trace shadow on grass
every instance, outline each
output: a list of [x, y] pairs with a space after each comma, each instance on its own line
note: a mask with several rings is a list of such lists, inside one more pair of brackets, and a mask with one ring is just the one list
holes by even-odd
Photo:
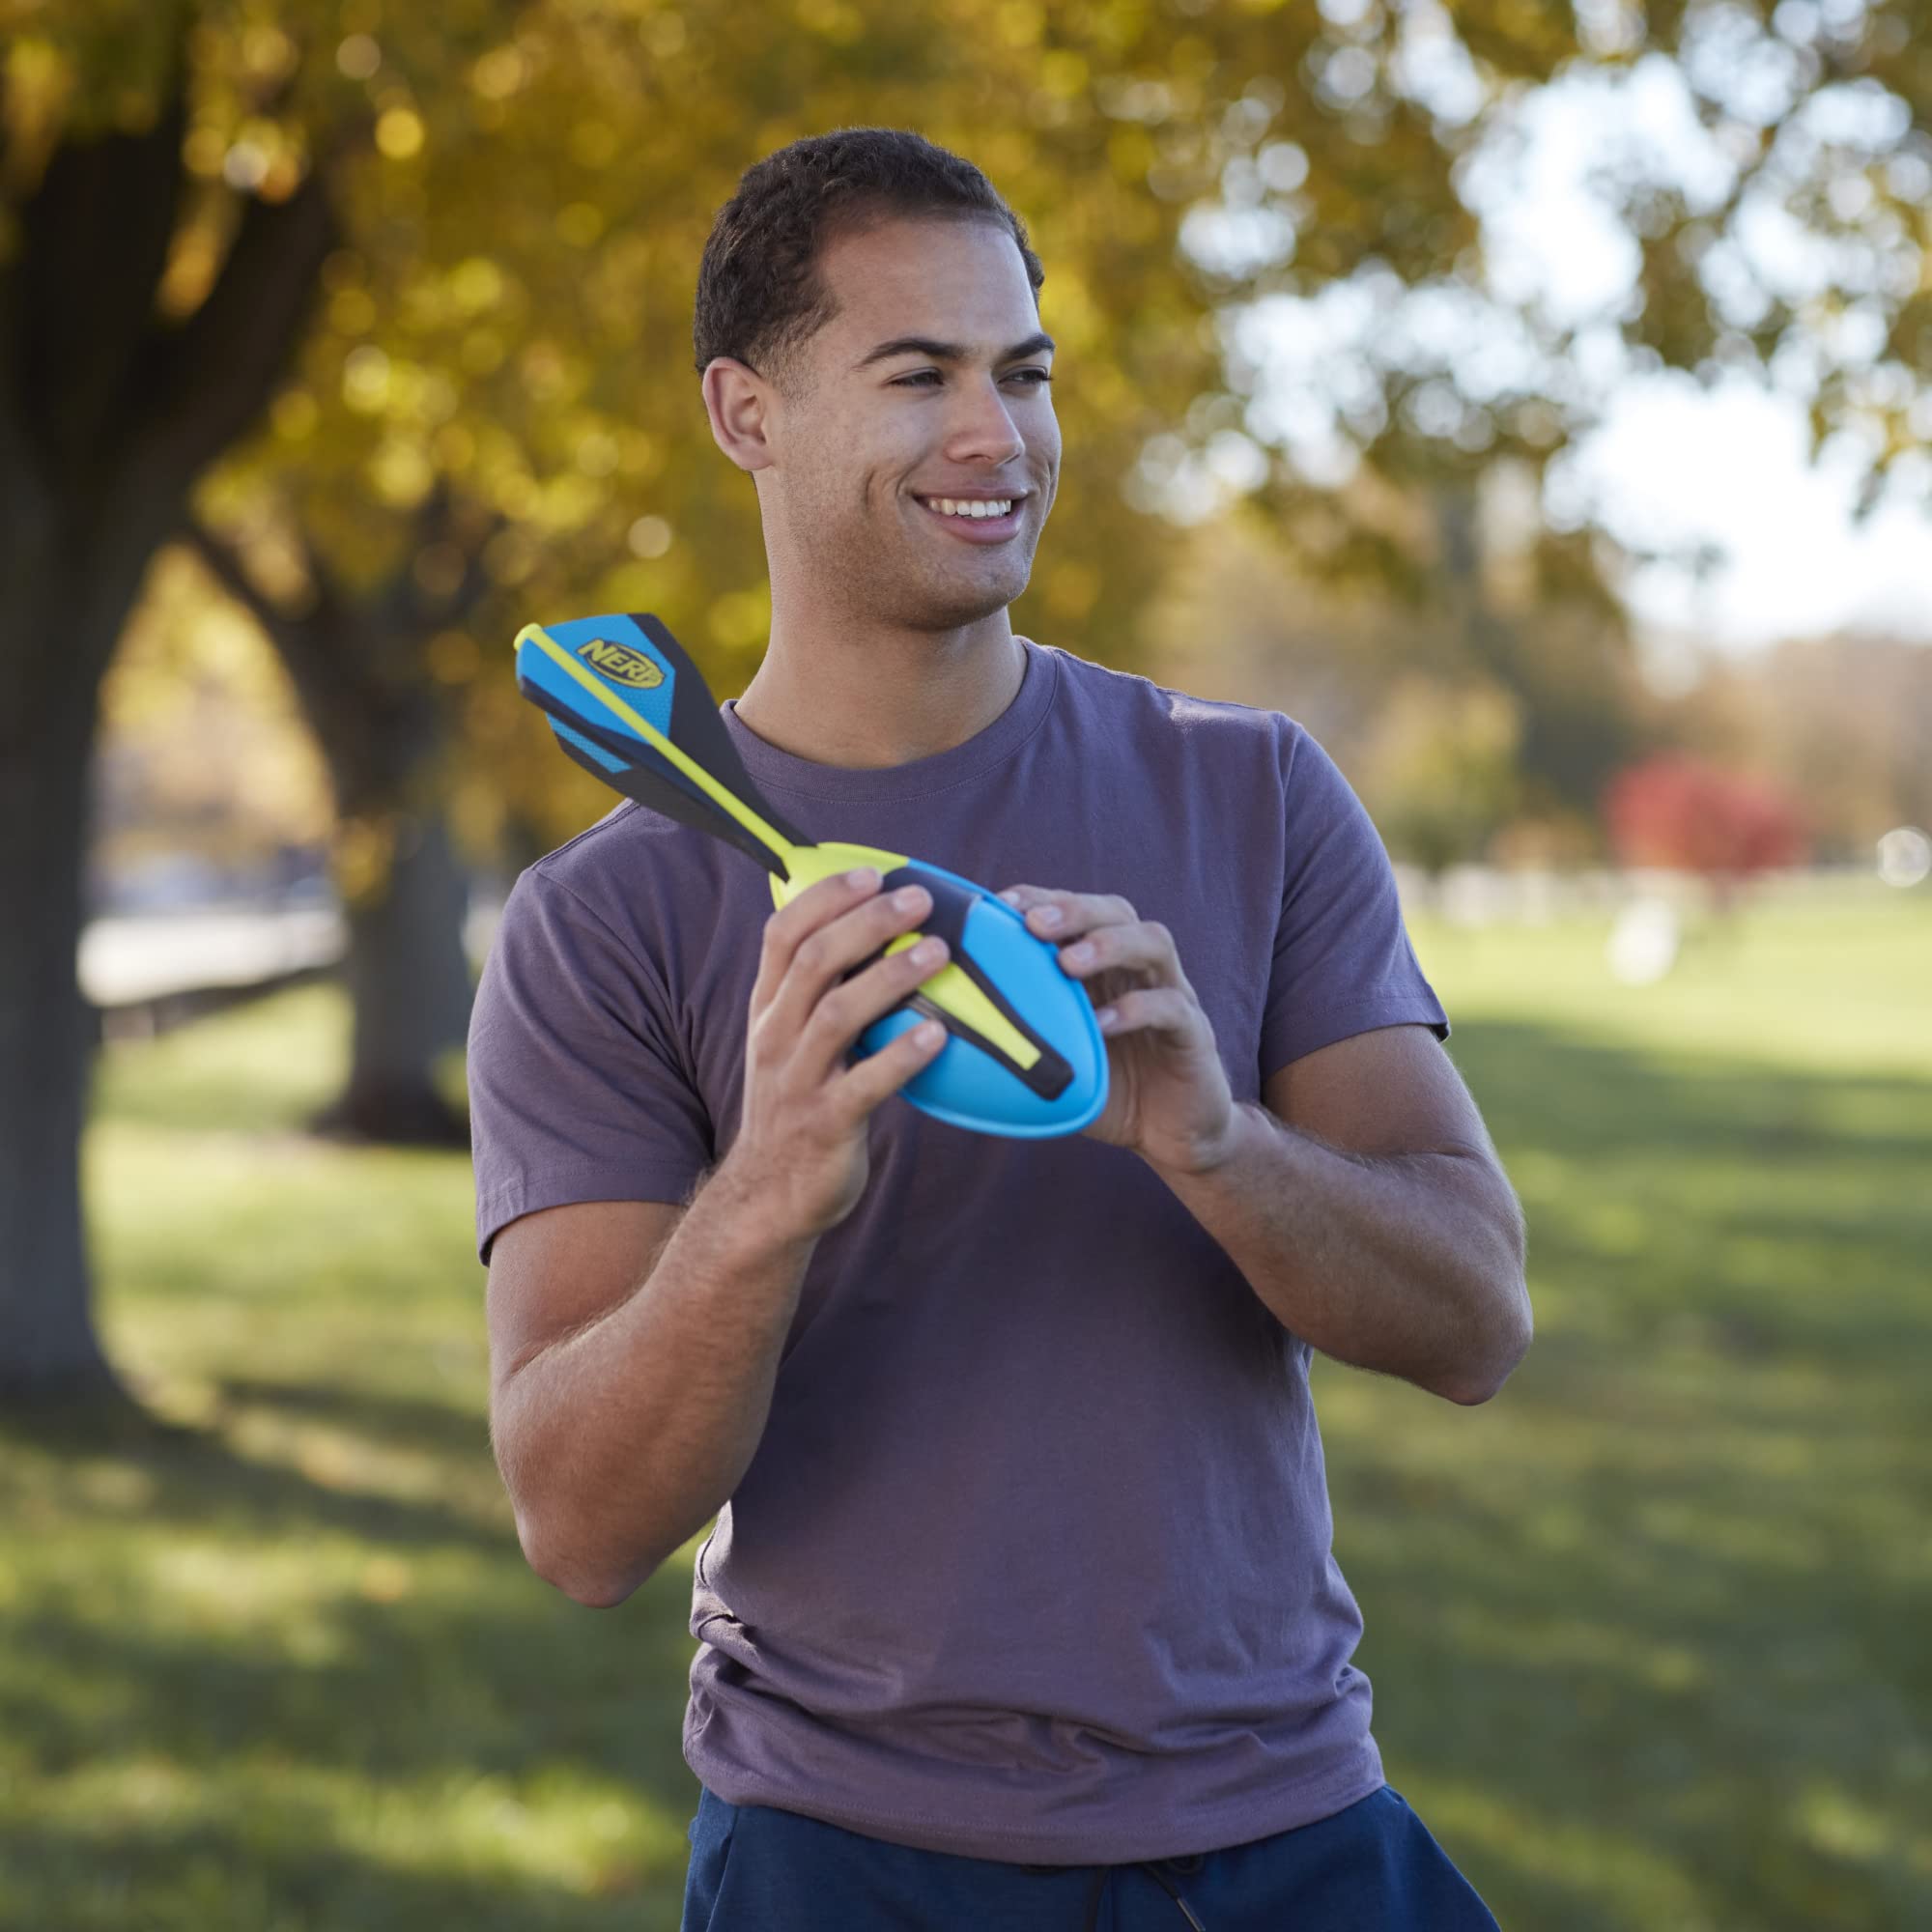
[[223, 1403], [259, 1404], [308, 1417], [324, 1419], [382, 1442], [427, 1453], [463, 1457], [488, 1447], [487, 1418], [449, 1402], [407, 1397], [394, 1392], [311, 1383], [263, 1380], [230, 1376], [216, 1383]]
[[1768, 1358], [1801, 1348], [1854, 1367], [1889, 1368], [1882, 1347], [1922, 1347], [1928, 1331], [1922, 1259], [1932, 1248], [1932, 1198], [1922, 1181], [1932, 1151], [1932, 1086], [1921, 1080], [1782, 1071], [1713, 1056], [1658, 1055], [1533, 1025], [1487, 1022], [1459, 1031], [1457, 1060], [1522, 1195], [1529, 1223], [1532, 1293], [1546, 1289], [1572, 1314], [1592, 1302], [1602, 1337], [1652, 1340], [1658, 1321], [1698, 1328], [1721, 1356]]
[[459, 1784], [484, 1775], [519, 1778], [559, 1759], [683, 1804], [696, 1791], [678, 1750], [691, 1642], [686, 1632], [690, 1578], [668, 1570], [643, 1586], [621, 1620], [580, 1608], [506, 1567], [481, 1579], [467, 1601], [424, 1585], [404, 1603], [364, 1603], [346, 1593], [320, 1593], [304, 1613], [327, 1624], [327, 1650], [292, 1656], [285, 1633], [265, 1617], [223, 1631], [150, 1629], [108, 1615], [77, 1616], [49, 1605], [0, 1612], [13, 1665], [0, 1671], [0, 1718], [13, 1739], [32, 1739], [37, 1770], [53, 1776], [96, 1764], [111, 1750], [162, 1749], [173, 1765], [210, 1776], [229, 1772], [238, 1753], [260, 1749], [314, 1772], [352, 1771], [378, 1782]]
[[[689, 1660], [689, 1566], [661, 1571], [616, 1617], [574, 1605], [526, 1570], [507, 1517], [494, 1532], [458, 1510], [338, 1491], [235, 1452], [210, 1433], [125, 1425], [118, 1448], [86, 1445], [86, 1492], [67, 1498], [65, 1549], [15, 1566], [15, 1582], [0, 1595], [0, 1922], [83, 1932], [90, 1927], [318, 1928], [674, 1926], [684, 1875], [683, 1829], [698, 1794], [679, 1749]], [[292, 1393], [291, 1418], [431, 1422], [433, 1405], [332, 1403], [253, 1383], [255, 1404]], [[13, 1430], [8, 1446], [17, 1458], [60, 1440], [59, 1431]], [[2, 1490], [34, 1489], [15, 1467]]]
[[1570, 1156], [1666, 1150], [1702, 1158], [1720, 1143], [1738, 1151], [1776, 1159], [1922, 1158], [1930, 1132], [1928, 1086], [1923, 1080], [1786, 1069], [1708, 1053], [1663, 1053], [1531, 1023], [1486, 1020], [1458, 1026], [1451, 1049], [1500, 1145], [1549, 1148]]
[[607, 1932], [621, 1925], [635, 1932], [675, 1932], [676, 1906], [642, 1915], [645, 1897], [665, 1898], [683, 1885], [682, 1861], [673, 1875], [665, 1856], [612, 1859], [581, 1895], [526, 1877], [493, 1860], [386, 1861], [332, 1842], [334, 1819], [323, 1806], [300, 1807], [284, 1798], [268, 1806], [246, 1837], [227, 1829], [197, 1824], [178, 1831], [117, 1825], [111, 1833], [70, 1825], [16, 1833], [0, 1825], [0, 1912], [26, 1900], [59, 1901], [53, 1914], [9, 1917], [4, 1922], [59, 1932], [336, 1932], [336, 1928], [463, 1927], [471, 1932]]
[[[184, 1426], [123, 1406], [102, 1406], [80, 1412], [0, 1411], [0, 1443], [114, 1463], [150, 1480], [138, 1511], [143, 1525], [171, 1522], [185, 1526], [214, 1522], [274, 1537], [334, 1533], [399, 1550], [430, 1545], [464, 1545], [480, 1554], [501, 1550], [501, 1535], [463, 1512], [433, 1503], [319, 1482], [296, 1468], [243, 1454], [230, 1442], [220, 1426]], [[314, 1405], [346, 1424], [397, 1407], [428, 1411], [434, 1405], [392, 1404], [388, 1398], [349, 1395], [331, 1409], [326, 1401]], [[452, 1414], [444, 1440], [464, 1455], [475, 1454], [482, 1425]], [[230, 1387], [261, 1391], [263, 1406], [278, 1406], [290, 1392], [271, 1384], [235, 1383]], [[298, 1389], [286, 1406], [300, 1414], [303, 1392]]]

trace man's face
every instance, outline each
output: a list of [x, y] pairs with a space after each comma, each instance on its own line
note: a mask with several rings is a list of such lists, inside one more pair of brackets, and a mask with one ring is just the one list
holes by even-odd
[[[811, 385], [800, 402], [774, 402], [769, 427], [775, 461], [756, 473], [765, 515], [777, 517], [785, 573], [805, 578], [811, 600], [918, 631], [967, 625], [1009, 606], [1027, 586], [1037, 543], [1056, 493], [1062, 442], [1045, 374], [1053, 365], [1019, 250], [1006, 228], [989, 220], [894, 220], [833, 241], [821, 263], [840, 313], [804, 346]], [[925, 502], [959, 493], [1015, 497], [1010, 515], [985, 524], [945, 517]], [[880, 347], [909, 336], [963, 349], [958, 360], [908, 346], [878, 355]]]

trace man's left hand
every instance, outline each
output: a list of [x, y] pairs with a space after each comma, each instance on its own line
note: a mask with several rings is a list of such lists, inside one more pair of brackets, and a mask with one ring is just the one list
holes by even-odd
[[[1195, 1174], [1214, 1165], [1232, 1139], [1236, 1111], [1210, 1023], [1181, 968], [1172, 935], [1162, 923], [1139, 919], [1133, 906], [1120, 896], [1059, 892], [1024, 885], [1007, 888], [998, 895], [1025, 916], [1029, 932], [1059, 947], [1062, 969], [1084, 983], [1096, 1009], [1109, 1052], [1109, 1096], [1099, 1117], [1082, 1131], [1103, 1141], [1127, 1148], [1157, 1167]], [[1049, 909], [1060, 913], [1057, 921], [1042, 920]]]

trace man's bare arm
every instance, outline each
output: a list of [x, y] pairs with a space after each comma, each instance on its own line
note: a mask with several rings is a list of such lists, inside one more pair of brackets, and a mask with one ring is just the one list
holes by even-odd
[[[781, 1353], [815, 1239], [783, 1234], [769, 1224], [726, 1162], [702, 1186], [644, 1279], [609, 1311], [508, 1372], [492, 1400], [492, 1438], [531, 1568], [579, 1602], [604, 1607], [623, 1601], [724, 1503], [749, 1466], [767, 1421]], [[492, 1293], [508, 1298], [538, 1291], [545, 1270], [570, 1270], [579, 1283], [611, 1270], [612, 1216], [641, 1204], [597, 1203], [552, 1209], [511, 1223], [493, 1248]]]
[[749, 1006], [742, 1121], [737, 1138], [641, 1282], [635, 1232], [627, 1248], [608, 1211], [649, 1204], [581, 1204], [526, 1215], [500, 1230], [492, 1248], [493, 1328], [541, 1330], [538, 1350], [513, 1349], [493, 1410], [493, 1435], [526, 1552], [537, 1572], [581, 1602], [605, 1607], [622, 1601], [728, 1499], [751, 1462], [767, 1423], [778, 1366], [808, 1263], [819, 1237], [854, 1210], [868, 1178], [868, 1116], [936, 1054], [945, 1031], [917, 1026], [850, 1066], [846, 1056], [865, 1029], [945, 966], [945, 944], [937, 939], [889, 954], [885, 946], [921, 921], [932, 903], [923, 888], [881, 897], [878, 870], [817, 882], [769, 918]]
[[1204, 1174], [1158, 1172], [1238, 1265], [1258, 1294], [1289, 1330], [1336, 1359], [1401, 1378], [1460, 1404], [1480, 1404], [1497, 1391], [1530, 1346], [1534, 1326], [1525, 1279], [1526, 1236], [1522, 1213], [1476, 1108], [1441, 1045], [1424, 1026], [1374, 1030], [1336, 1042], [1280, 1070], [1264, 1086], [1268, 1106], [1242, 1105], [1222, 1160]]

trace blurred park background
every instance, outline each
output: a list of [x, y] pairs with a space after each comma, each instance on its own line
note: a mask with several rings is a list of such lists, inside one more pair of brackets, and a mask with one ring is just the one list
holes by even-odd
[[1361, 1602], [1387, 1771], [1513, 1932], [1932, 1925], [1932, 1458], [1922, 1388], [1932, 1275], [1932, 4], [1822, 0], [1432, 4], [1432, 0], [783, 1], [0, 0], [0, 1926], [65, 1932], [675, 1926], [696, 1786], [680, 1757], [691, 1552], [612, 1613], [578, 1607], [526, 1569], [488, 1445], [483, 1277], [473, 1259], [461, 1055], [469, 991], [508, 882], [608, 806], [514, 691], [509, 639], [532, 615], [655, 610], [731, 696], [757, 666], [770, 611], [753, 492], [712, 444], [691, 358], [692, 295], [709, 223], [748, 164], [797, 136], [855, 124], [913, 128], [981, 165], [1032, 231], [1065, 447], [1063, 485], [1014, 629], [1125, 671], [1298, 717], [1337, 756], [1398, 861], [1411, 933], [1529, 1219], [1537, 1342], [1498, 1400], [1473, 1410], [1318, 1361], [1340, 1561]]

